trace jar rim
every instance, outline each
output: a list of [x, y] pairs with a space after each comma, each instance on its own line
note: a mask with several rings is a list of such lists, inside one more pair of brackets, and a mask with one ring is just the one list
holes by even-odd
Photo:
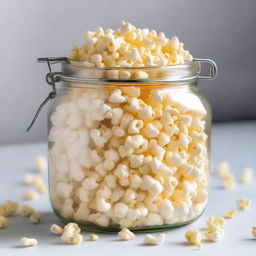
[[[189, 81], [197, 79], [200, 72], [200, 62], [195, 59], [186, 63], [178, 65], [155, 66], [133, 67], [109, 67], [105, 68], [95, 67], [87, 67], [84, 65], [84, 61], [78, 60], [73, 60], [67, 59], [67, 61], [62, 62], [62, 71], [59, 75], [60, 80], [71, 82], [91, 82], [89, 83], [107, 82], [116, 83], [114, 82], [135, 83], [143, 83], [166, 82], [178, 82]], [[118, 74], [125, 71], [130, 73], [130, 78], [120, 78]], [[135, 75], [139, 73], [137, 72], [142, 72], [146, 73], [148, 77], [143, 78], [143, 77], [137, 78], [139, 77]]]

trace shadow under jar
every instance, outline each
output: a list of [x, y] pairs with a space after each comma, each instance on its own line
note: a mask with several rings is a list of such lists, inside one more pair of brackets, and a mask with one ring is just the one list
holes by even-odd
[[[210, 106], [198, 90], [197, 82], [199, 78], [212, 79], [216, 76], [216, 67], [213, 61], [207, 60], [212, 66], [212, 74], [208, 77], [199, 77], [200, 62], [205, 60], [196, 59], [183, 65], [160, 67], [98, 69], [83, 67], [83, 62], [67, 60], [62, 62], [62, 72], [54, 74], [54, 81], [63, 81], [51, 105], [49, 113], [49, 170], [51, 203], [55, 213], [65, 222], [76, 222], [84, 230], [103, 232], [115, 232], [125, 227], [136, 232], [149, 232], [168, 229], [191, 222], [198, 218], [204, 210], [208, 199], [208, 191], [210, 162], [209, 155], [211, 120]], [[144, 79], [136, 79], [139, 71], [144, 73]], [[121, 79], [125, 74], [127, 78]]]

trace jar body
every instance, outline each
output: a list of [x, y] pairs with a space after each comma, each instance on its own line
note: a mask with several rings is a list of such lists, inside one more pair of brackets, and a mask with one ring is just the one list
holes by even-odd
[[150, 231], [160, 229], [166, 229], [188, 223], [199, 217], [205, 208], [208, 196], [209, 170], [209, 141], [211, 125], [211, 113], [209, 105], [197, 89], [196, 81], [189, 83], [169, 83], [153, 85], [147, 84], [112, 84], [82, 85], [77, 83], [65, 82], [52, 105], [49, 114], [49, 163], [50, 193], [51, 203], [55, 213], [65, 221], [77, 222], [84, 229], [96, 231], [112, 232], [124, 227], [137, 231]]

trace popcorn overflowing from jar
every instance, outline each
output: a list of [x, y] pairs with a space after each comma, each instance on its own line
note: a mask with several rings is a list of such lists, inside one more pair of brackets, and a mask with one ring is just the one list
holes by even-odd
[[154, 30], [136, 28], [131, 24], [123, 22], [117, 31], [99, 28], [94, 32], [86, 32], [83, 47], [73, 47], [69, 59], [97, 73], [97, 78], [127, 81], [117, 83], [83, 86], [76, 84], [65, 92], [65, 96], [58, 100], [50, 116], [49, 144], [50, 190], [51, 202], [55, 211], [61, 218], [83, 224], [91, 224], [102, 227], [132, 228], [182, 224], [197, 218], [204, 210], [208, 197], [209, 158], [207, 128], [208, 111], [200, 97], [187, 85], [175, 85], [171, 83], [146, 83], [154, 76], [154, 72], [148, 72], [144, 67], [156, 68], [173, 65], [177, 66], [191, 62], [193, 58], [176, 37], [169, 39], [162, 33], [157, 34]]

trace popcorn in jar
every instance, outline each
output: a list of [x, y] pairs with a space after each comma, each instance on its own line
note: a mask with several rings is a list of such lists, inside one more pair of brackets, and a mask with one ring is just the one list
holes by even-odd
[[[177, 37], [168, 38], [162, 33], [147, 29], [139, 29], [128, 23], [123, 22], [117, 31], [99, 28], [93, 32], [85, 32], [84, 43], [80, 48], [74, 46], [68, 58], [40, 58], [50, 64], [61, 62], [62, 68], [61, 72], [50, 72], [47, 76], [47, 80], [52, 86], [53, 90], [47, 99], [52, 99], [49, 115], [49, 170], [51, 203], [55, 213], [65, 222], [76, 222], [83, 229], [92, 231], [115, 232], [124, 228], [136, 231], [147, 231], [162, 230], [188, 223], [198, 218], [202, 213], [207, 204], [210, 165], [209, 150], [209, 140], [211, 125], [211, 111], [206, 99], [199, 92], [197, 83], [199, 79], [213, 79], [216, 75], [216, 66], [213, 61], [193, 58]], [[211, 74], [207, 76], [200, 76], [200, 66], [203, 61], [211, 65]], [[63, 82], [60, 87], [56, 88], [59, 81]]]

